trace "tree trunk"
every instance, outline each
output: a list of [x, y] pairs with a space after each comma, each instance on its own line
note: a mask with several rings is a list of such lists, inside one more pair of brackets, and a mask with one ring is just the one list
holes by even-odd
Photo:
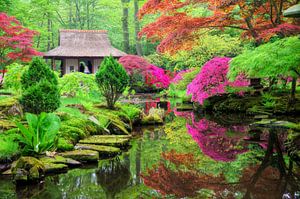
[[141, 42], [138, 36], [138, 34], [140, 30], [140, 24], [138, 19], [137, 16], [139, 8], [138, 4], [138, 0], [134, 0], [134, 14], [135, 30], [135, 37], [136, 47], [137, 55], [141, 56], [143, 55], [142, 50]]
[[290, 101], [293, 102], [295, 101], [295, 97], [296, 89], [297, 78], [293, 78], [292, 81], [292, 86], [291, 90]]
[[122, 26], [123, 32], [123, 47], [125, 52], [128, 53], [129, 53], [129, 36], [128, 19], [128, 4], [130, 0], [121, 0], [123, 8]]
[[50, 13], [48, 13], [47, 16], [47, 24], [48, 22], [47, 27], [47, 34], [48, 32], [47, 37], [47, 51], [49, 51], [51, 47], [51, 34], [50, 36], [51, 30], [51, 24]]
[[89, 6], [89, 2], [90, 1], [86, 0], [86, 10], [87, 14], [86, 12], [87, 17], [86, 15], [87, 21], [87, 28], [89, 31], [90, 27], [90, 17]]
[[247, 17], [246, 19], [245, 17], [245, 21], [252, 37], [256, 40], [256, 44], [257, 46], [261, 44], [262, 40], [261, 42], [261, 39], [258, 39], [259, 36], [256, 31], [255, 31], [253, 26], [251, 22], [251, 17]]

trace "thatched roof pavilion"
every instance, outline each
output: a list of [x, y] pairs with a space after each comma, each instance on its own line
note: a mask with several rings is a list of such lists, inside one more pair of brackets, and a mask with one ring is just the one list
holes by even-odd
[[73, 71], [87, 72], [91, 73], [95, 73], [104, 57], [111, 55], [116, 58], [118, 58], [127, 54], [113, 47], [110, 42], [108, 36], [107, 31], [103, 30], [60, 30], [59, 46], [55, 48], [44, 54], [44, 58], [52, 60], [52, 63], [55, 63], [54, 60], [61, 60], [61, 69], [63, 74], [69, 73]]

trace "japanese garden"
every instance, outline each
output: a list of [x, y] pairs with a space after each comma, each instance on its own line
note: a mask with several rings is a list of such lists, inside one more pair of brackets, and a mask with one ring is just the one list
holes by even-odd
[[209, 198], [262, 199], [300, 199], [300, 0], [66, 0], [0, 0], [0, 199], [23, 198], [42, 199], [46, 198], [95, 199]]

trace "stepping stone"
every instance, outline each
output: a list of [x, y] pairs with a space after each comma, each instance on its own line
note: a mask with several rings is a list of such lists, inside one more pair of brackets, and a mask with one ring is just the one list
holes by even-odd
[[129, 144], [129, 138], [131, 138], [127, 136], [109, 135], [95, 135], [97, 136], [92, 136], [85, 139], [79, 141], [80, 144], [86, 144], [99, 145], [114, 146], [119, 147], [123, 147]]
[[80, 162], [97, 162], [99, 158], [99, 153], [97, 151], [91, 150], [75, 150], [73, 151], [69, 151], [58, 154], [66, 158], [70, 158], [76, 160]]
[[75, 147], [75, 149], [79, 149], [83, 150], [84, 149], [98, 151], [100, 155], [106, 155], [117, 154], [121, 152], [122, 151], [118, 148], [110, 146], [99, 145], [87, 144], [77, 144]]
[[60, 156], [57, 155], [53, 157], [43, 157], [38, 160], [42, 161], [44, 163], [62, 164], [65, 164], [71, 167], [81, 166], [80, 165], [82, 164], [78, 161], [74, 160], [70, 158], [67, 158]]

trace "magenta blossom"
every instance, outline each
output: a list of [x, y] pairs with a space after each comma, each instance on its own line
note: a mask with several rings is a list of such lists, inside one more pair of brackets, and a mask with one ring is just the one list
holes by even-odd
[[[224, 58], [217, 57], [207, 62], [202, 68], [200, 72], [191, 83], [187, 86], [187, 94], [192, 94], [192, 100], [203, 104], [204, 100], [212, 96], [220, 94], [226, 93], [226, 89], [228, 86], [233, 87], [244, 87], [249, 85], [248, 81], [243, 75], [239, 75], [234, 82], [230, 82], [227, 77], [227, 75], [231, 58], [223, 57]], [[242, 95], [242, 92], [238, 93]]]

